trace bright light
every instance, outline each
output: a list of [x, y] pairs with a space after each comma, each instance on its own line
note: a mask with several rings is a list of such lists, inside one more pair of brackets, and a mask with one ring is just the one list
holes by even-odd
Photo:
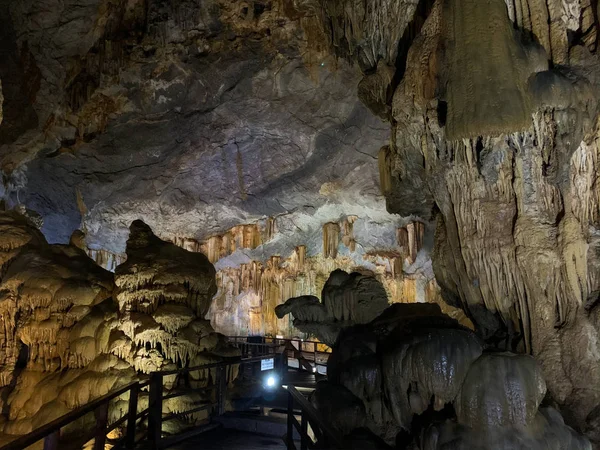
[[312, 369], [312, 372], [315, 373], [317, 372], [317, 368], [315, 365]]
[[266, 386], [270, 388], [271, 388], [275, 387], [276, 383], [276, 377], [271, 375], [272, 376], [268, 376], [266, 380]]

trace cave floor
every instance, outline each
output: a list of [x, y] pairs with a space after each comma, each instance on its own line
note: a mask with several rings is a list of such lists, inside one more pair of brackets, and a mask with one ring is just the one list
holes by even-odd
[[176, 445], [169, 447], [169, 450], [263, 450], [286, 450], [283, 440], [275, 437], [261, 435], [235, 430], [223, 428], [219, 428], [205, 433], [199, 436]]

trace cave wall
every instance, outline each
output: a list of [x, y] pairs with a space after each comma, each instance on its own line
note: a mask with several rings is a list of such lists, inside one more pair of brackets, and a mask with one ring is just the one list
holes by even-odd
[[[597, 317], [597, 157], [598, 115], [597, 102], [596, 9], [588, 2], [507, 2], [490, 0], [482, 2], [460, 1], [437, 2], [407, 54], [407, 71], [395, 91], [391, 105], [392, 140], [382, 159], [388, 183], [388, 209], [401, 214], [416, 213], [424, 217], [438, 218], [433, 255], [433, 267], [444, 298], [453, 305], [464, 307], [482, 335], [499, 347], [531, 352], [540, 361], [552, 398], [561, 405], [568, 421], [589, 432], [596, 426], [594, 409], [600, 402], [600, 382]], [[407, 195], [418, 196], [411, 202], [404, 201]]]

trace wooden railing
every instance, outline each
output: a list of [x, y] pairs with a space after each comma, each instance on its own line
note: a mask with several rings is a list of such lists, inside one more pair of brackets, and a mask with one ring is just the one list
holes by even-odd
[[[126, 423], [126, 432], [122, 438], [110, 442], [114, 449], [122, 448], [133, 449], [136, 444], [136, 424], [138, 419], [143, 420], [149, 409], [139, 412], [137, 410], [139, 393], [142, 388], [148, 385], [148, 383], [133, 382], [111, 393], [105, 395], [81, 407], [76, 409], [53, 421], [3, 446], [0, 450], [22, 450], [44, 439], [44, 450], [55, 450], [69, 448], [67, 444], [59, 443], [60, 439], [61, 429], [80, 419], [93, 411], [96, 423], [93, 431], [87, 435], [76, 440], [82, 445], [94, 438], [93, 450], [104, 450], [108, 434]], [[109, 402], [114, 399], [129, 392], [129, 399], [128, 412], [112, 424], [108, 424]], [[70, 439], [70, 444], [74, 443]]]
[[[316, 409], [311, 405], [303, 394], [298, 391], [295, 386], [287, 386], [288, 396], [287, 430], [286, 439], [286, 445], [288, 450], [298, 450], [294, 441], [294, 427], [300, 435], [300, 450], [315, 449], [344, 449], [348, 447], [344, 445], [342, 436], [329, 425], [327, 425]], [[296, 405], [300, 410], [300, 422], [296, 416]], [[314, 440], [309, 433], [309, 424]]]
[[[235, 337], [229, 339], [246, 347], [246, 355], [256, 355], [248, 358], [230, 358], [221, 362], [174, 370], [151, 373], [149, 381], [131, 383], [101, 397], [3, 446], [0, 450], [22, 450], [44, 439], [44, 450], [72, 449], [79, 448], [89, 441], [94, 440], [93, 450], [104, 450], [106, 442], [113, 445], [113, 449], [133, 449], [139, 441], [147, 437], [151, 450], [160, 450], [176, 443], [202, 431], [202, 427], [197, 427], [189, 432], [173, 436], [163, 437], [162, 426], [165, 422], [205, 410], [210, 410], [210, 417], [222, 415], [225, 410], [225, 397], [228, 380], [231, 380], [234, 366], [239, 365], [241, 371], [245, 365], [256, 364], [265, 359], [275, 358], [278, 363], [277, 369], [283, 373], [287, 370], [288, 352], [307, 370], [311, 370], [318, 365], [326, 365], [318, 361], [317, 355], [329, 353], [323, 344], [318, 342], [275, 338], [265, 338], [266, 342], [258, 343], [247, 342], [247, 337]], [[302, 435], [309, 422], [314, 430], [333, 443], [338, 443], [336, 435], [322, 424], [316, 411], [292, 385], [288, 387], [292, 415], [288, 414], [288, 435], [292, 425], [297, 425]], [[203, 388], [177, 389], [164, 395], [164, 377], [174, 375], [180, 376], [194, 372], [214, 369], [216, 375], [210, 384]], [[205, 394], [205, 401], [186, 411], [163, 415], [163, 401], [185, 395], [192, 392]], [[93, 411], [95, 418], [95, 425], [92, 431], [74, 440], [70, 435], [68, 443], [60, 442], [61, 430]], [[128, 411], [120, 418], [109, 425], [109, 402], [125, 394], [129, 394]], [[138, 402], [140, 391], [148, 386], [149, 391], [149, 401], [148, 408], [138, 412]], [[293, 413], [294, 400], [300, 405], [302, 412], [302, 422], [298, 423]], [[117, 429], [124, 430], [123, 436], [117, 439], [110, 439], [106, 436]], [[147, 419], [147, 432], [142, 433], [140, 425]], [[302, 450], [308, 445], [306, 439], [310, 439], [307, 434], [303, 439]], [[314, 361], [308, 361], [305, 357], [306, 353], [312, 353]], [[288, 448], [295, 448], [293, 442], [288, 439]], [[307, 345], [312, 347], [312, 352], [305, 351]]]

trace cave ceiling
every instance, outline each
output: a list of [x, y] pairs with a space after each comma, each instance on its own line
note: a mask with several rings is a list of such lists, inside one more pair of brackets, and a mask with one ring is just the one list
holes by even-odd
[[[378, 191], [378, 176], [374, 162], [379, 149], [389, 137], [389, 128], [357, 99], [356, 92], [361, 70], [309, 47], [298, 18], [289, 20], [281, 3], [231, 2], [221, 5], [213, 1], [145, 2], [74, 1], [43, 5], [38, 2], [8, 2], [14, 33], [6, 44], [27, 53], [27, 62], [21, 57], [3, 78], [6, 100], [0, 152], [4, 177], [4, 197], [9, 204], [22, 204], [43, 217], [42, 230], [50, 242], [66, 242], [74, 229], [85, 227], [89, 247], [123, 253], [129, 222], [140, 217], [166, 238], [178, 236], [199, 239], [267, 216], [285, 216], [281, 227], [311, 227], [309, 217], [321, 216], [328, 221], [346, 215], [373, 216], [375, 221], [394, 221], [386, 215]], [[26, 96], [37, 120], [24, 123], [25, 115], [13, 113]], [[10, 127], [24, 130], [16, 139]], [[313, 222], [320, 227], [323, 218]]]

